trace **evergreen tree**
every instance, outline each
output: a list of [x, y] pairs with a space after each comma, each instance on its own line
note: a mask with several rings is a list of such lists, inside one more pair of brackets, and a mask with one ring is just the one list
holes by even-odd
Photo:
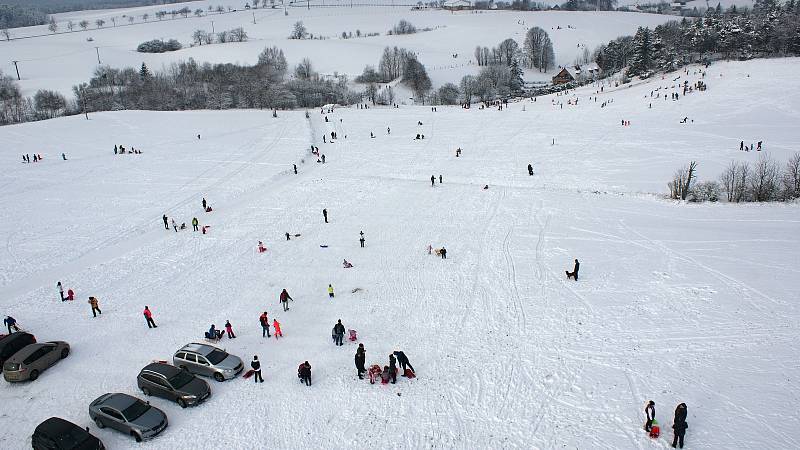
[[152, 76], [149, 70], [144, 62], [143, 62], [140, 69], [139, 74], [140, 78], [142, 81], [146, 81], [150, 80]]
[[522, 76], [524, 71], [520, 67], [517, 58], [512, 58], [511, 64], [509, 68], [510, 76], [509, 87], [512, 93], [517, 94], [521, 93], [523, 89], [524, 84]]
[[648, 27], [639, 27], [636, 34], [633, 39], [633, 58], [628, 68], [627, 73], [628, 76], [639, 76], [646, 75], [650, 70], [652, 66], [653, 46], [652, 36]]

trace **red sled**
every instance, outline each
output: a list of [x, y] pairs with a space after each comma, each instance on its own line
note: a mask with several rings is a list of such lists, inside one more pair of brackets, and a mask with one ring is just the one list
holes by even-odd
[[650, 438], [656, 439], [660, 437], [660, 426], [659, 426], [657, 421], [653, 420], [653, 422], [651, 425], [651, 429], [649, 435]]
[[243, 376], [244, 379], [248, 379], [253, 376], [253, 375], [255, 371], [253, 369], [249, 369], [251, 370], [246, 371]]
[[412, 370], [407, 368], [406, 370], [405, 368], [404, 375], [405, 377], [411, 379], [416, 377], [416, 375], [411, 371]]

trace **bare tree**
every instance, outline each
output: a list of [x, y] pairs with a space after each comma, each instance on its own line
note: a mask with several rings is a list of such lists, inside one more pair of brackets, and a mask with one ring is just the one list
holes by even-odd
[[116, 26], [116, 17], [111, 17], [111, 20], [114, 27]]
[[762, 154], [755, 165], [750, 182], [750, 187], [751, 195], [754, 201], [762, 202], [772, 200], [776, 197], [778, 182], [778, 177], [779, 171], [777, 163], [768, 157]]
[[204, 30], [198, 29], [193, 32], [192, 36], [193, 42], [194, 42], [198, 45], [201, 45], [205, 43], [208, 43], [208, 39], [209, 33]]
[[309, 79], [313, 77], [314, 73], [313, 67], [311, 62], [309, 58], [304, 58], [297, 65], [294, 72], [296, 77], [300, 79]]
[[135, 21], [135, 17], [133, 16], [128, 16], [128, 20], [129, 24], [131, 24]]
[[670, 189], [670, 198], [675, 199], [685, 200], [691, 190], [691, 186], [696, 176], [696, 171], [697, 163], [694, 160], [674, 173], [673, 180], [668, 185]]
[[142, 15], [142, 17], [143, 21], [147, 22], [149, 18], [149, 14], [146, 13]]
[[230, 31], [230, 36], [232, 40], [238, 42], [242, 42], [247, 41], [248, 37], [247, 33], [245, 31], [242, 27], [238, 27], [231, 30]]
[[48, 30], [54, 33], [58, 30], [58, 26], [54, 18], [51, 18], [48, 26]]
[[0, 32], [7, 41], [10, 41], [10, 33], [8, 29], [7, 28], [3, 28]]
[[86, 20], [82, 20], [79, 22], [79, 26], [84, 30], [85, 30], [88, 28], [89, 24], [90, 23]]
[[795, 153], [787, 163], [782, 178], [785, 198], [792, 199], [800, 197], [800, 153]]
[[67, 27], [69, 31], [73, 31], [74, 29], [75, 24], [74, 23], [72, 20], [69, 20], [67, 24]]
[[735, 160], [730, 163], [720, 177], [720, 183], [726, 195], [728, 203], [734, 201], [738, 179], [737, 181], [739, 166]]
[[102, 19], [97, 19], [95, 22], [97, 28], [102, 28], [105, 23], [106, 22]]
[[302, 21], [297, 21], [294, 25], [293, 30], [290, 36], [290, 39], [304, 39], [307, 33], [307, 30]]

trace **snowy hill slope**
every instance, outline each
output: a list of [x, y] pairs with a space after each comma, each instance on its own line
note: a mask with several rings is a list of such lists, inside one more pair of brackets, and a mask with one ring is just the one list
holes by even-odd
[[[185, 411], [156, 397], [150, 400], [169, 415], [170, 427], [146, 447], [154, 449], [189, 449], [200, 443], [237, 449], [354, 447], [427, 448], [666, 448], [670, 433], [655, 444], [642, 431], [644, 402], [654, 399], [663, 430], [668, 430], [675, 404], [689, 404], [687, 448], [796, 448], [798, 348], [798, 205], [676, 204], [659, 198], [672, 171], [691, 158], [699, 160], [701, 178], [712, 178], [732, 159], [757, 157], [738, 150], [738, 140], [765, 140], [765, 151], [781, 162], [798, 148], [795, 59], [713, 65], [707, 72], [708, 91], [648, 106], [650, 90], [673, 83], [658, 80], [619, 90], [605, 89], [599, 101], [615, 100], [604, 108], [588, 100], [595, 86], [576, 91], [574, 97], [547, 97], [511, 105], [503, 111], [453, 108], [339, 109], [326, 121], [314, 110], [309, 125], [301, 112], [282, 113], [274, 120], [268, 112], [111, 112], [0, 128], [4, 145], [0, 181], [4, 206], [0, 314], [11, 314], [41, 340], [64, 339], [72, 344], [73, 354], [30, 384], [0, 383], [2, 448], [27, 448], [34, 425], [53, 414], [88, 426], [87, 403], [106, 391], [137, 393], [135, 374], [152, 359], [167, 359], [183, 344], [200, 339], [208, 326], [230, 320], [239, 337], [221, 344], [247, 361], [256, 353], [263, 362], [265, 383], [258, 385], [240, 379], [212, 384], [213, 396], [206, 404]], [[384, 387], [356, 379], [353, 344], [334, 348], [328, 332], [338, 318], [357, 331], [367, 350], [367, 364], [386, 364], [391, 350], [403, 349], [420, 377]], [[159, 216], [164, 212], [187, 224], [194, 215], [210, 227], [210, 234], [164, 230]], [[284, 340], [259, 337], [258, 315], [265, 310], [283, 324]], [[112, 450], [133, 447], [127, 437], [90, 427]], [[314, 386], [299, 386], [295, 367], [306, 359], [313, 365]], [[54, 285], [59, 280], [76, 291], [75, 303], [59, 303]], [[19, 164], [18, 152], [43, 152], [43, 163]], [[114, 143], [144, 149], [143, 155], [112, 155]], [[582, 260], [580, 282], [564, 280], [574, 258]], [[103, 315], [93, 320], [85, 298], [97, 295]], [[317, 165], [307, 151], [312, 138], [328, 161]], [[140, 313], [149, 304], [159, 328], [148, 330]], [[282, 312], [276, 298], [283, 287], [296, 299]], [[448, 248], [446, 261], [427, 254], [426, 245]], [[335, 130], [341, 139], [323, 145], [321, 134]], [[213, 204], [212, 214], [199, 210], [203, 195]], [[256, 241], [263, 240], [269, 251], [256, 254]], [[359, 248], [358, 231], [365, 231], [366, 249]], [[443, 176], [443, 184], [430, 185], [431, 174]], [[336, 288], [336, 299], [327, 299], [327, 284]], [[533, 162], [536, 176], [527, 176], [526, 163]], [[284, 231], [303, 235], [287, 243]], [[328, 209], [331, 223], [323, 223], [321, 209]], [[556, 104], [577, 97], [578, 106]], [[356, 267], [342, 269], [344, 257]], [[768, 73], [775, 84], [761, 83]], [[695, 123], [678, 124], [685, 115]]]
[[[20, 61], [21, 85], [27, 95], [39, 89], [49, 89], [71, 94], [72, 86], [87, 81], [98, 65], [98, 50], [102, 64], [118, 67], [138, 67], [144, 62], [153, 69], [166, 68], [173, 62], [193, 58], [199, 62], [254, 64], [265, 47], [277, 46], [283, 49], [291, 67], [307, 56], [311, 59], [316, 70], [324, 74], [348, 74], [351, 79], [361, 73], [366, 64], [377, 65], [385, 46], [400, 46], [415, 51], [428, 69], [435, 87], [447, 82], [458, 82], [465, 74], [478, 72], [473, 55], [476, 45], [494, 47], [507, 38], [515, 38], [522, 46], [527, 29], [535, 25], [548, 30], [553, 41], [558, 65], [570, 64], [583, 53], [584, 44], [590, 51], [596, 46], [624, 34], [633, 34], [640, 25], [654, 26], [676, 18], [662, 15], [607, 12], [524, 12], [499, 11], [476, 14], [469, 12], [452, 13], [438, 10], [412, 11], [407, 8], [370, 7], [310, 9], [291, 8], [287, 17], [281, 9], [261, 9], [162, 21], [152, 17], [159, 8], [81, 12], [59, 19], [60, 29], [65, 30], [68, 19], [76, 23], [86, 18], [92, 23], [87, 31], [0, 42], [0, 71], [15, 76], [14, 60]], [[198, 29], [219, 32], [242, 26], [251, 38], [249, 42], [191, 46], [193, 32]], [[154, 39], [178, 39], [185, 46], [183, 50], [161, 54], [145, 54], [134, 51], [140, 43]], [[407, 19], [419, 28], [430, 27], [432, 31], [403, 36], [386, 36], [386, 32], [402, 19]], [[288, 40], [294, 22], [302, 20], [310, 33], [328, 38], [324, 40]], [[48, 34], [46, 26], [11, 30], [14, 37]], [[339, 39], [342, 31], [356, 33], [357, 29], [366, 34], [376, 32], [382, 36], [347, 39]], [[111, 26], [110, 16], [117, 17], [117, 25], [128, 24], [122, 14], [136, 15], [133, 26]], [[528, 78], [549, 80], [552, 75], [530, 72]], [[149, 11], [150, 19], [146, 24], [141, 21], [142, 11]], [[106, 25], [98, 29], [94, 23], [97, 18], [105, 19]], [[200, 9], [209, 2], [195, 2]]]

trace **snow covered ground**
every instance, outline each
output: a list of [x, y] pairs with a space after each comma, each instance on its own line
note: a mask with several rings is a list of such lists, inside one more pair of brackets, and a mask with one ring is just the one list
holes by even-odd
[[[150, 400], [169, 415], [170, 428], [145, 447], [155, 449], [224, 448], [667, 448], [673, 408], [682, 401], [688, 404], [687, 448], [798, 449], [798, 351], [800, 219], [797, 204], [681, 204], [662, 199], [671, 173], [692, 158], [699, 162], [700, 179], [714, 179], [731, 159], [755, 160], [757, 154], [738, 152], [738, 142], [764, 140], [765, 152], [781, 162], [799, 148], [797, 58], [713, 65], [704, 78], [710, 89], [675, 101], [649, 99], [650, 91], [700, 77], [695, 68], [678, 80], [656, 80], [618, 89], [606, 86], [595, 104], [593, 86], [560, 96], [511, 104], [504, 111], [454, 108], [337, 109], [327, 124], [316, 110], [307, 122], [302, 112], [212, 111], [166, 113], [132, 111], [94, 114], [1, 128], [0, 193], [4, 207], [0, 256], [0, 315], [11, 314], [40, 340], [67, 340], [73, 353], [32, 384], [0, 384], [0, 449], [29, 449], [31, 433], [38, 422], [54, 414], [88, 427], [112, 449], [139, 447], [126, 437], [92, 426], [87, 413], [89, 401], [106, 392], [138, 393], [135, 374], [152, 359], [167, 359], [184, 343], [200, 340], [210, 324], [231, 321], [239, 337], [221, 344], [247, 361], [256, 353], [263, 362], [265, 383], [259, 385], [240, 379], [213, 385], [209, 402], [187, 411], [156, 397]], [[391, 350], [404, 349], [419, 377], [384, 386], [357, 380], [353, 359], [356, 344], [333, 347], [329, 331], [340, 317], [347, 328], [356, 329], [367, 350], [367, 364], [386, 364]], [[654, 399], [665, 436], [655, 443], [642, 431], [644, 403]], [[211, 228], [209, 234], [163, 230], [161, 213], [189, 223], [194, 215]], [[258, 315], [265, 310], [282, 323], [285, 336], [281, 341], [259, 337]], [[295, 367], [306, 359], [313, 365], [313, 387], [298, 384]], [[59, 303], [55, 283], [59, 280], [76, 291], [76, 302]], [[580, 282], [564, 280], [574, 258], [581, 259]], [[277, 303], [282, 287], [296, 299], [285, 314]], [[42, 152], [43, 163], [19, 164], [19, 153]], [[148, 330], [140, 313], [149, 304], [159, 328]], [[114, 143], [143, 150], [141, 155], [112, 155]], [[103, 315], [92, 319], [87, 296], [98, 296]], [[446, 261], [427, 254], [426, 245], [448, 248]], [[328, 157], [324, 166], [307, 152], [312, 142]], [[321, 135], [334, 130], [341, 137], [334, 143], [321, 143]], [[215, 209], [207, 215], [199, 207], [203, 195]], [[444, 183], [431, 187], [429, 176], [442, 174]], [[254, 250], [259, 239], [270, 249], [262, 255]], [[333, 302], [325, 294], [330, 282], [337, 291]], [[365, 232], [366, 248], [358, 248], [359, 230]], [[321, 209], [328, 209], [331, 224], [323, 224]], [[284, 232], [302, 234], [287, 243]], [[356, 267], [342, 269], [344, 257]]]
[[[70, 19], [76, 24], [85, 19], [92, 23], [86, 31], [0, 42], [0, 70], [9, 75], [15, 75], [14, 60], [19, 60], [22, 91], [31, 95], [39, 89], [49, 89], [71, 94], [73, 85], [87, 81], [98, 65], [97, 51], [103, 64], [118, 67], [139, 67], [143, 61], [152, 69], [162, 69], [173, 62], [193, 58], [199, 62], [254, 64], [265, 47], [277, 46], [283, 50], [291, 67], [307, 56], [311, 59], [316, 70], [324, 74], [348, 74], [352, 80], [369, 64], [376, 67], [385, 46], [398, 46], [414, 50], [426, 66], [435, 86], [450, 82], [457, 82], [466, 74], [476, 74], [479, 69], [474, 62], [474, 50], [477, 45], [492, 47], [511, 37], [523, 45], [526, 31], [534, 25], [547, 29], [552, 39], [558, 65], [572, 64], [584, 52], [584, 45], [590, 52], [598, 45], [624, 34], [634, 34], [638, 26], [654, 26], [676, 18], [663, 15], [609, 12], [548, 12], [486, 11], [476, 14], [469, 11], [454, 13], [438, 10], [412, 11], [407, 7], [313, 8], [309, 10], [293, 7], [285, 17], [282, 9], [241, 10], [242, 3], [206, 1], [186, 4], [193, 9], [226, 3], [241, 9], [237, 12], [159, 21], [152, 16], [160, 7], [66, 13], [55, 16], [62, 32]], [[219, 32], [242, 26], [251, 38], [248, 42], [206, 45], [190, 48], [194, 31], [198, 29]], [[139, 43], [157, 39], [178, 39], [185, 46], [183, 50], [161, 54], [145, 54], [134, 51]], [[407, 19], [419, 28], [431, 27], [432, 31], [403, 36], [387, 36], [386, 32], [402, 19]], [[325, 40], [288, 40], [294, 23], [302, 20], [309, 32], [329, 38]], [[48, 34], [46, 26], [10, 30], [13, 37]], [[347, 39], [340, 38], [343, 31], [355, 34], [357, 30], [382, 36]], [[525, 78], [549, 81], [554, 73], [544, 74], [530, 71]], [[122, 15], [135, 16], [134, 26], [119, 26], [129, 22]], [[103, 28], [96, 28], [95, 21], [99, 17], [107, 22]], [[146, 12], [150, 14], [149, 22], [143, 24], [141, 17]], [[117, 27], [112, 26], [110, 17], [117, 17]]]

